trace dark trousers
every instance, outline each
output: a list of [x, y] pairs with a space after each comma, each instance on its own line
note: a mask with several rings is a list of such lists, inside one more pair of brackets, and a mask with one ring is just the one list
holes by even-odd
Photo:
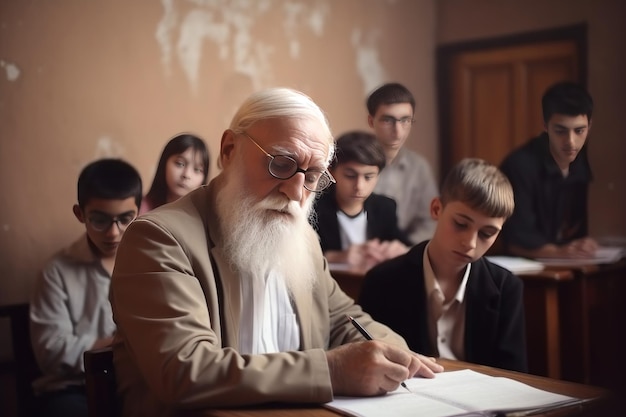
[[62, 390], [43, 393], [37, 397], [35, 411], [35, 416], [46, 417], [88, 417], [87, 398], [84, 386], [71, 386]]

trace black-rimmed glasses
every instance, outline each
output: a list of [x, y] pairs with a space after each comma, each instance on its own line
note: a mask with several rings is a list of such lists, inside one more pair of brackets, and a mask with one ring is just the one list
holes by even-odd
[[87, 219], [91, 227], [96, 231], [101, 232], [108, 231], [114, 222], [120, 231], [124, 231], [132, 221], [136, 218], [136, 214], [123, 214], [119, 216], [113, 217], [104, 214], [98, 213], [94, 213], [89, 215]]
[[314, 192], [321, 192], [332, 184], [336, 182], [330, 173], [326, 170], [322, 171], [314, 169], [309, 169], [305, 170], [299, 167], [296, 160], [289, 156], [285, 155], [271, 155], [260, 146], [249, 134], [243, 132], [241, 133], [253, 142], [269, 159], [268, 168], [268, 172], [275, 178], [285, 180], [292, 178], [295, 174], [299, 172], [303, 173], [305, 178], [304, 187], [308, 190]]
[[379, 118], [379, 120], [382, 125], [386, 127], [390, 127], [395, 126], [397, 122], [398, 123], [403, 127], [407, 127], [413, 124], [415, 120], [411, 117], [405, 117], [398, 119], [395, 118], [391, 116], [383, 116]]

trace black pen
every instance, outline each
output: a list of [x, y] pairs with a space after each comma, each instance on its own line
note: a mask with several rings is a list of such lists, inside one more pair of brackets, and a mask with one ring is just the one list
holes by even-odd
[[[347, 317], [357, 330], [368, 340], [373, 340], [373, 338], [365, 328], [355, 319], [352, 316], [348, 315]], [[408, 390], [410, 392], [411, 392], [405, 383], [406, 382], [401, 382], [401, 386]]]

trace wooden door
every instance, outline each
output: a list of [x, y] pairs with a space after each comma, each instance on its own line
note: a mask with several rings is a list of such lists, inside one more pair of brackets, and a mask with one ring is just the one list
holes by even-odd
[[541, 109], [541, 98], [547, 87], [556, 82], [566, 80], [582, 82], [585, 74], [583, 58], [585, 45], [578, 34], [571, 37], [552, 39], [548, 36], [542, 40], [535, 39], [524, 41], [524, 37], [508, 41], [500, 41], [466, 47], [449, 48], [444, 59], [440, 59], [439, 73], [440, 123], [442, 137], [440, 150], [441, 154], [442, 178], [452, 165], [465, 157], [479, 157], [497, 165], [513, 149], [544, 130]]

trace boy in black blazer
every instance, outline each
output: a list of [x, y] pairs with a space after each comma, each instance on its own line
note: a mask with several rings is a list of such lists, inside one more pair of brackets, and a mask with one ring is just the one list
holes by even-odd
[[433, 238], [414, 247], [404, 255], [380, 264], [367, 272], [360, 295], [359, 304], [375, 319], [389, 326], [404, 337], [411, 349], [431, 356], [455, 359], [523, 372], [527, 372], [527, 362], [522, 281], [507, 270], [489, 262], [483, 256], [495, 241], [506, 219], [512, 214], [514, 207], [513, 191], [508, 179], [494, 166], [480, 159], [469, 158], [463, 160], [453, 168], [444, 181], [441, 194], [431, 202], [431, 216], [438, 222]]
[[337, 182], [321, 195], [315, 205], [316, 218], [313, 225], [320, 237], [322, 249], [328, 261], [332, 263], [345, 263], [355, 266], [368, 268], [384, 260], [406, 253], [410, 243], [404, 234], [399, 230], [396, 212], [396, 204], [393, 199], [373, 193], [380, 171], [385, 167], [385, 157], [383, 149], [372, 133], [353, 131], [341, 135], [336, 142], [336, 158], [328, 168]]

